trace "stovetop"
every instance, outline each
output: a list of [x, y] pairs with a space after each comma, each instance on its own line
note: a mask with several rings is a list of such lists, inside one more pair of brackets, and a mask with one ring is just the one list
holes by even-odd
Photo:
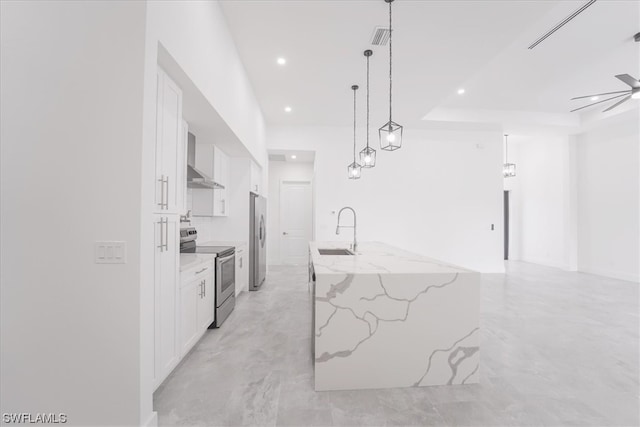
[[196, 244], [197, 234], [197, 230], [193, 227], [180, 228], [180, 253], [193, 253], [212, 254], [216, 254], [221, 257], [233, 254], [235, 251], [235, 246], [200, 246]]

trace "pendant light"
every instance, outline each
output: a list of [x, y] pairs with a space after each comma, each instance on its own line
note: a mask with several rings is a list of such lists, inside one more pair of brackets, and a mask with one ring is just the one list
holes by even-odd
[[354, 108], [354, 115], [353, 138], [353, 163], [348, 165], [348, 179], [359, 179], [361, 175], [361, 165], [356, 162], [356, 92], [360, 86], [354, 85], [350, 88], [353, 90]]
[[506, 178], [515, 177], [516, 175], [516, 165], [513, 163], [508, 163], [508, 134], [504, 134], [505, 140], [505, 162], [503, 166], [503, 176]]
[[402, 144], [403, 127], [392, 120], [392, 30], [392, 2], [395, 0], [383, 0], [389, 4], [389, 121], [380, 128], [379, 131], [380, 145], [382, 150], [393, 151], [399, 149]]
[[370, 105], [369, 100], [370, 96], [369, 83], [370, 79], [369, 66], [370, 58], [373, 54], [372, 50], [364, 50], [364, 56], [366, 57], [367, 67], [366, 90], [366, 109], [367, 107], [366, 116], [366, 148], [360, 151], [359, 155], [360, 157], [360, 163], [362, 168], [371, 168], [375, 166], [376, 162], [376, 150], [369, 146], [369, 107]]

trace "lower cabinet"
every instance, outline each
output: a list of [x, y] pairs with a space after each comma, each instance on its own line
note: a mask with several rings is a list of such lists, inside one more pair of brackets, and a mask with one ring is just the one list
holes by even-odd
[[180, 305], [180, 356], [183, 357], [196, 343], [214, 320], [214, 267], [213, 262], [207, 262], [189, 271], [181, 272]]
[[157, 387], [163, 381], [179, 362], [179, 350], [177, 325], [179, 316], [178, 311], [178, 296], [176, 291], [179, 277], [179, 217], [175, 215], [164, 215], [155, 217], [154, 224], [154, 302], [154, 382]]
[[249, 266], [248, 261], [248, 251], [246, 245], [242, 245], [244, 246], [236, 247], [235, 260], [235, 288], [236, 296], [243, 291], [248, 291]]

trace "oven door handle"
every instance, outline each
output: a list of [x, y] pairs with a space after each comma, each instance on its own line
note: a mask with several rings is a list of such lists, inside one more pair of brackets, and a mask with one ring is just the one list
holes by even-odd
[[235, 257], [235, 253], [225, 257], [219, 258], [217, 260], [218, 263], [223, 263]]

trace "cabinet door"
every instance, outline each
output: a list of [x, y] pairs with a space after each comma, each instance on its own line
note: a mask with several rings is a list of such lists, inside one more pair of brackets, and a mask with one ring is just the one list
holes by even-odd
[[214, 216], [228, 216], [228, 211], [227, 188], [223, 189], [218, 189], [214, 190], [214, 204], [213, 208]]
[[180, 319], [180, 331], [181, 355], [183, 356], [191, 349], [198, 339], [198, 326], [197, 313], [198, 293], [200, 288], [199, 284], [201, 281], [196, 280], [183, 287], [181, 290]]
[[155, 204], [157, 212], [177, 213], [182, 201], [181, 197], [182, 193], [179, 189], [181, 178], [179, 165], [182, 160], [182, 142], [183, 137], [182, 116], [182, 90], [159, 68], [157, 76], [157, 96], [156, 139], [156, 197]]
[[187, 169], [186, 165], [187, 161], [188, 135], [188, 125], [186, 121], [182, 119], [182, 136], [179, 147], [180, 157], [178, 160], [178, 179], [176, 188], [178, 192], [178, 212], [181, 214], [186, 214], [188, 209], [187, 196]]
[[222, 173], [222, 169], [223, 157], [224, 153], [218, 148], [214, 146], [213, 153], [213, 180], [220, 184], [225, 185], [224, 178]]
[[155, 299], [154, 303], [155, 319], [155, 377], [158, 384], [164, 380], [178, 362], [177, 323], [177, 307], [178, 303], [177, 294], [179, 255], [179, 228], [177, 216], [161, 216], [155, 219], [154, 227], [155, 245], [154, 262], [154, 277]]
[[198, 294], [197, 305], [198, 303], [197, 314], [198, 330], [203, 330], [208, 328], [214, 319], [214, 278], [213, 274], [209, 274], [197, 283], [201, 283], [198, 288]]
[[236, 249], [236, 273], [235, 278], [236, 284], [235, 291], [237, 296], [240, 292], [248, 290], [248, 273], [247, 258], [245, 249]]
[[250, 191], [260, 195], [262, 190], [261, 185], [261, 170], [259, 166], [253, 161], [251, 161], [250, 172], [251, 170], [251, 186]]

